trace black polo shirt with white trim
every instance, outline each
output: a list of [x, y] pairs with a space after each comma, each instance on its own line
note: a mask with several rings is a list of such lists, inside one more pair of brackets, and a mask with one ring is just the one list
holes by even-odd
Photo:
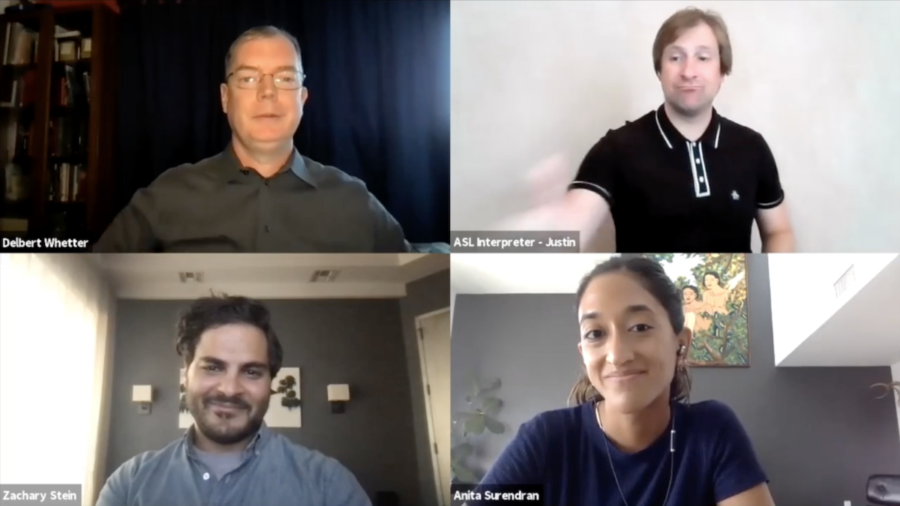
[[594, 191], [609, 202], [615, 226], [617, 251], [641, 253], [656, 252], [700, 253], [717, 252], [750, 252], [752, 224], [758, 210], [777, 207], [784, 199], [775, 159], [760, 133], [720, 116], [714, 108], [709, 126], [696, 143], [684, 138], [672, 124], [662, 106], [635, 121], [608, 132], [588, 152], [569, 188]]

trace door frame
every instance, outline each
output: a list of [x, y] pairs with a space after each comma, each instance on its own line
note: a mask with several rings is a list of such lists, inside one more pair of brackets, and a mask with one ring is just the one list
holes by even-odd
[[[420, 379], [427, 420], [429, 443], [429, 453], [431, 457], [435, 489], [439, 506], [448, 506], [444, 502], [438, 457], [434, 450], [436, 446], [436, 438], [434, 426], [434, 415], [433, 415], [428, 392], [428, 374], [426, 360], [423, 346], [422, 321], [442, 314], [451, 312], [451, 308], [448, 307], [422, 314], [415, 317], [416, 339], [419, 358], [420, 372]], [[452, 344], [452, 333], [450, 333], [450, 338]], [[446, 451], [450, 451], [449, 447]]]

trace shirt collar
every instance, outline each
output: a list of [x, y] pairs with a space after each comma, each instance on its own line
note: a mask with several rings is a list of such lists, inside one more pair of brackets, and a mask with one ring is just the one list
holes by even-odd
[[[248, 455], [254, 452], [258, 452], [264, 447], [266, 442], [270, 439], [272, 434], [266, 423], [263, 422], [256, 434], [251, 440], [247, 447], [243, 450], [242, 454]], [[196, 449], [194, 443], [194, 432], [196, 429], [196, 424], [192, 424], [185, 432], [182, 438], [182, 445], [186, 455], [193, 455]]]
[[[671, 150], [676, 143], [685, 142], [690, 142], [676, 129], [667, 116], [664, 105], [662, 105], [654, 112], [655, 120], [663, 141]], [[698, 140], [703, 143], [712, 148], [718, 148], [720, 140], [721, 130], [721, 118], [715, 108], [713, 108], [710, 123], [705, 131]]]
[[[252, 169], [243, 166], [234, 151], [232, 143], [221, 153], [222, 169], [222, 179], [226, 184], [230, 182], [240, 182], [243, 172]], [[314, 188], [318, 187], [317, 182], [298, 150], [294, 147], [293, 151], [285, 166], [278, 171], [278, 174], [289, 170], [300, 179], [309, 184]]]

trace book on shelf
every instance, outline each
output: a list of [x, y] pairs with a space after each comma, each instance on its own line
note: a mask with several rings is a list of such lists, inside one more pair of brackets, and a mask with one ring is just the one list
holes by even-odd
[[16, 203], [25, 201], [28, 197], [29, 175], [22, 166], [12, 161], [11, 161], [4, 166], [4, 200], [9, 203]]
[[84, 201], [84, 183], [86, 176], [86, 169], [85, 164], [76, 164], [64, 162], [54, 164], [51, 169], [52, 176], [49, 191], [48, 200], [52, 202], [68, 203]]
[[3, 64], [24, 65], [35, 63], [38, 47], [38, 32], [27, 29], [23, 24], [16, 22], [6, 24], [5, 43], [5, 48]]
[[55, 83], [55, 88], [53, 105], [60, 106], [74, 106], [87, 104], [89, 101], [89, 93], [90, 71], [84, 71], [80, 76], [76, 73], [75, 68], [69, 65], [65, 65], [64, 70], [65, 76], [58, 78]]
[[85, 90], [85, 98], [88, 103], [90, 102], [90, 72], [85, 70], [82, 74]]
[[51, 119], [48, 140], [49, 155], [52, 157], [65, 157], [78, 156], [84, 153], [87, 142], [87, 138], [88, 132], [86, 119], [72, 116], [62, 116]]
[[34, 121], [22, 121], [19, 117], [5, 117], [2, 130], [3, 137], [0, 146], [0, 154], [2, 154], [2, 163], [14, 163], [22, 165], [29, 166], [31, 155], [31, 140], [37, 125]]
[[21, 76], [6, 75], [10, 80], [3, 83], [4, 96], [0, 100], [0, 107], [22, 107], [30, 105], [34, 103], [36, 98], [38, 73], [36, 69], [27, 69]]
[[61, 62], [72, 62], [77, 60], [90, 58], [91, 50], [91, 37], [82, 37], [81, 32], [76, 30], [69, 30], [57, 25], [56, 30], [54, 44], [54, 61]]
[[70, 30], [63, 27], [59, 25], [55, 25], [55, 31], [54, 36], [56, 39], [67, 38], [77, 38], [81, 37], [81, 32], [77, 30]]

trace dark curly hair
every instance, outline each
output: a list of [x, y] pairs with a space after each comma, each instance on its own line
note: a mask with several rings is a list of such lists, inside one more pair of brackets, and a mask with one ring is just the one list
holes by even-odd
[[283, 357], [283, 350], [276, 334], [270, 323], [270, 315], [268, 309], [260, 302], [246, 297], [222, 295], [198, 298], [180, 315], [176, 330], [176, 353], [183, 358], [185, 366], [189, 366], [194, 360], [197, 345], [203, 333], [207, 330], [230, 324], [247, 324], [260, 329], [264, 334], [267, 342], [269, 370], [272, 378], [276, 376], [282, 365]]

